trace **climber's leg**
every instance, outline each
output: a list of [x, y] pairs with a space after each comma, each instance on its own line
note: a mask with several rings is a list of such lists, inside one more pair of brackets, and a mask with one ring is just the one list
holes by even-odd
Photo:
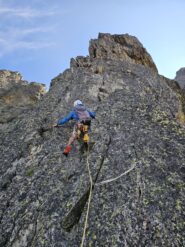
[[74, 127], [74, 129], [71, 137], [70, 138], [64, 151], [63, 154], [67, 156], [71, 150], [72, 149], [72, 145], [77, 138], [79, 137], [79, 133], [81, 126], [82, 125], [77, 123]]

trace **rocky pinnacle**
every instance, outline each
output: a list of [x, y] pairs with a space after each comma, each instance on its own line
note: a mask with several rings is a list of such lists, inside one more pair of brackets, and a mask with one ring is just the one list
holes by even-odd
[[[150, 55], [137, 38], [129, 35], [113, 35], [100, 33], [98, 38], [90, 41], [88, 57], [80, 56], [71, 59], [70, 68], [52, 79], [50, 89], [47, 93], [37, 98], [31, 106], [27, 107], [25, 102], [30, 102], [30, 95], [36, 95], [29, 92], [23, 96], [20, 87], [26, 90], [32, 86], [22, 81], [19, 73], [1, 72], [2, 78], [0, 82], [1, 88], [0, 161], [0, 247], [79, 247], [82, 239], [90, 189], [89, 173], [87, 167], [88, 162], [93, 182], [90, 206], [84, 242], [85, 247], [180, 247], [185, 246], [184, 216], [185, 208], [185, 127], [185, 99], [184, 94], [177, 82], [164, 77], [158, 74], [157, 69]], [[76, 142], [67, 159], [62, 153], [73, 130], [74, 120], [59, 128], [50, 127], [60, 118], [66, 115], [73, 107], [73, 101], [79, 98], [91, 110], [96, 111], [96, 119], [92, 121], [90, 136], [91, 147], [89, 153], [82, 152], [80, 142]], [[15, 114], [13, 118], [8, 118], [18, 107], [21, 114]], [[21, 82], [17, 90], [17, 81]]]

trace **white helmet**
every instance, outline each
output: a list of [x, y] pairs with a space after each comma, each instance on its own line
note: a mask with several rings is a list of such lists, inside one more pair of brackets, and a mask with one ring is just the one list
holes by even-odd
[[74, 100], [74, 107], [76, 107], [78, 105], [82, 105], [83, 104], [80, 100], [76, 100], [75, 102]]

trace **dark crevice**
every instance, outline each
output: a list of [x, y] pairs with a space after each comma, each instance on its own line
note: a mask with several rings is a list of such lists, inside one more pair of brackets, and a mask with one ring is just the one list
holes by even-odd
[[[90, 190], [90, 186], [87, 190], [74, 206], [61, 223], [62, 228], [69, 232], [73, 227], [75, 225], [78, 223], [84, 210], [84, 208], [89, 197]], [[104, 163], [104, 161], [107, 156], [108, 151], [111, 141], [110, 135], [107, 141], [106, 146], [106, 147], [99, 162], [99, 167], [94, 179], [93, 178], [93, 183], [95, 184], [97, 180], [101, 170]], [[94, 185], [93, 188], [94, 190]]]
[[94, 48], [93, 51], [93, 58], [96, 58], [96, 48]]
[[52, 128], [50, 127], [46, 128], [42, 127], [37, 130], [39, 135], [43, 138], [44, 137], [44, 133], [48, 131], [51, 131]]
[[67, 177], [67, 179], [68, 181], [75, 176], [75, 173], [71, 174]]
[[11, 173], [7, 175], [5, 175], [5, 176], [0, 184], [0, 189], [5, 190], [9, 187], [12, 182], [14, 177], [16, 176], [16, 172], [12, 172], [14, 173]]
[[102, 100], [99, 94], [98, 95], [97, 97], [99, 102], [103, 101]]
[[100, 160], [99, 168], [94, 179], [93, 180], [94, 184], [95, 184], [101, 171], [102, 167], [104, 163], [105, 158], [107, 157], [107, 152], [108, 154], [109, 147], [111, 143], [111, 137], [109, 136], [107, 141], [106, 148], [104, 151], [104, 152]]
[[104, 88], [100, 87], [99, 90], [99, 92], [107, 94], [109, 94], [107, 90]]
[[90, 189], [88, 189], [84, 194], [74, 206], [68, 214], [61, 223], [62, 228], [69, 232], [72, 228], [75, 225], [79, 222], [80, 218], [85, 206], [89, 196]]

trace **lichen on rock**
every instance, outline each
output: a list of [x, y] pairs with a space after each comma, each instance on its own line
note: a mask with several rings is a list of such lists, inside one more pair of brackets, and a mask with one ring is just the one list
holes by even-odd
[[[118, 35], [100, 34], [98, 40], [90, 41], [90, 56], [71, 59], [71, 67], [52, 80], [50, 90], [30, 109], [24, 111], [9, 122], [0, 123], [0, 175], [0, 225], [0, 246], [7, 247], [17, 246], [21, 247], [80, 246], [83, 232], [89, 193], [89, 177], [87, 167], [87, 153], [80, 153], [80, 143], [76, 142], [68, 158], [64, 157], [62, 153], [68, 139], [71, 134], [73, 122], [59, 128], [51, 128], [52, 124], [59, 118], [67, 114], [72, 109], [74, 100], [81, 99], [87, 107], [96, 112], [96, 118], [92, 123], [90, 137], [93, 144], [88, 156], [88, 160], [94, 184], [86, 234], [84, 246], [159, 246], [164, 247], [168, 246], [181, 247], [185, 245], [184, 222], [185, 188], [184, 184], [185, 160], [185, 127], [176, 119], [179, 108], [183, 113], [183, 94], [177, 83], [158, 74], [153, 63], [142, 46], [137, 39], [126, 35]], [[109, 183], [101, 184], [101, 182], [118, 177], [124, 173], [125, 175]]]

